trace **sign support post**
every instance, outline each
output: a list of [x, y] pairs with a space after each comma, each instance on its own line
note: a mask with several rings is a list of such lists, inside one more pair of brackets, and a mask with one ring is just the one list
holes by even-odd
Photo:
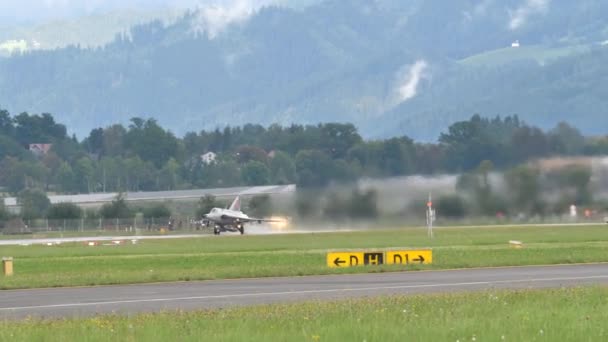
[[427, 233], [429, 238], [433, 238], [434, 237], [433, 232], [433, 224], [436, 218], [435, 213], [435, 211], [432, 206], [433, 205], [432, 200], [432, 196], [429, 192], [429, 198], [427, 204], [426, 216], [427, 228]]

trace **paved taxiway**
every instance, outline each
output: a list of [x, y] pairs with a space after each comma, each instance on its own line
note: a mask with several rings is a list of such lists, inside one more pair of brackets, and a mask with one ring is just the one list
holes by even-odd
[[540, 288], [597, 284], [608, 285], [608, 263], [578, 265], [540, 266], [389, 273], [271, 278], [132, 285], [0, 291], [0, 319], [21, 318], [28, 316], [56, 317], [87, 316], [102, 313], [117, 313], [124, 314], [179, 309], [188, 310], [308, 300], [326, 300], [353, 297], [394, 294], [438, 293], [443, 292], [494, 289]]

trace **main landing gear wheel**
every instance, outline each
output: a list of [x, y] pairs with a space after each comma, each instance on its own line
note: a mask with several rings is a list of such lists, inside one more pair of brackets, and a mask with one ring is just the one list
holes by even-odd
[[241, 235], [245, 234], [244, 233], [244, 226], [239, 226], [238, 229], [239, 230]]
[[220, 235], [220, 231], [219, 227], [214, 227], [214, 235]]

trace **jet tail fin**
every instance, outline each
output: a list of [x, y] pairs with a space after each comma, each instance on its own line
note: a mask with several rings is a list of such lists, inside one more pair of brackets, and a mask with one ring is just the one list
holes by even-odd
[[237, 211], [241, 211], [241, 205], [239, 196], [237, 196], [230, 206], [229, 209], [230, 210]]

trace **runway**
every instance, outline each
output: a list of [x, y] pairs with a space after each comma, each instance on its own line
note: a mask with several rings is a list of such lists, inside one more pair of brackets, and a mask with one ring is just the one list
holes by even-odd
[[608, 285], [608, 264], [599, 264], [517, 267], [387, 273], [249, 279], [111, 286], [0, 291], [0, 319], [17, 319], [29, 316], [44, 317], [67, 317], [114, 313], [129, 314], [167, 310], [190, 310], [285, 302], [334, 299], [393, 294], [413, 294], [494, 289], [511, 289], [540, 288], [599, 284]]

